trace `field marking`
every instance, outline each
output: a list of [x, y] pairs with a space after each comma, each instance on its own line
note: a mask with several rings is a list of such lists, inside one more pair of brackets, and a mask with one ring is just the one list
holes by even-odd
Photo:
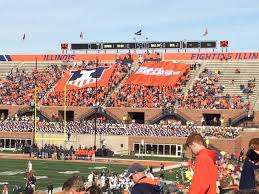
[[95, 167], [88, 167], [88, 169], [94, 169], [98, 170], [102, 169], [106, 169], [107, 167], [102, 166], [98, 167], [99, 166]]
[[11, 176], [19, 174], [25, 174], [25, 171], [24, 171], [18, 170], [20, 171], [8, 171], [0, 172], [0, 175], [5, 176]]
[[80, 173], [80, 171], [66, 171], [64, 172], [59, 172], [57, 173], [64, 174], [71, 174]]

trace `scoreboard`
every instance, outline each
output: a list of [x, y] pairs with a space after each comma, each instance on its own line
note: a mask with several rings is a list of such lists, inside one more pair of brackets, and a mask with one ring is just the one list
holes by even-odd
[[216, 48], [218, 42], [214, 41], [174, 41], [170, 42], [164, 41], [159, 42], [159, 41], [149, 41], [143, 42], [145, 41], [141, 42], [118, 42], [112, 43], [108, 42], [94, 43], [72, 43], [70, 48], [72, 49], [70, 50], [119, 50], [128, 49], [126, 50], [135, 49], [179, 49], [200, 48]]

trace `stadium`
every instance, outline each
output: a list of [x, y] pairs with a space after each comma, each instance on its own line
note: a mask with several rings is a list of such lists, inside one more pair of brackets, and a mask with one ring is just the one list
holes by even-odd
[[[20, 164], [12, 164], [12, 160], [3, 161], [5, 166], [5, 171], [9, 170], [8, 162], [14, 170], [17, 165], [19, 169], [26, 168], [28, 160], [32, 160], [35, 166], [48, 162], [49, 167], [62, 169], [66, 172], [68, 163], [62, 163], [63, 167], [55, 166], [56, 160], [89, 161], [92, 168], [102, 166], [98, 161], [106, 165], [116, 165], [116, 157], [110, 160], [114, 155], [120, 157], [135, 158], [138, 162], [148, 157], [153, 160], [182, 161], [193, 156], [190, 151], [184, 147], [187, 137], [194, 132], [202, 133], [208, 147], [221, 153], [220, 157], [239, 158], [242, 149], [246, 149], [251, 138], [258, 137], [259, 116], [259, 79], [259, 52], [227, 52], [228, 40], [218, 41], [151, 41], [141, 42], [61, 43], [62, 54], [14, 55], [0, 55], [0, 96], [0, 142], [2, 152], [21, 151], [26, 154], [18, 155], [1, 155], [2, 158], [25, 158]], [[132, 161], [130, 160], [119, 168], [120, 174]], [[51, 181], [59, 180], [59, 188], [66, 179], [59, 177]], [[48, 183], [44, 181], [39, 188], [44, 189]], [[2, 174], [1, 181], [10, 180]], [[222, 48], [222, 52], [213, 52], [218, 47]], [[175, 173], [168, 177], [178, 178]], [[158, 162], [153, 166], [159, 166], [162, 162]]]

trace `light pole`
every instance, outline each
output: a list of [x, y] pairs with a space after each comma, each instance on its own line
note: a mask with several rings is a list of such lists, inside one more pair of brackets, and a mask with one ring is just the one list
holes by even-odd
[[[97, 96], [97, 73], [98, 61], [98, 57], [97, 56], [96, 61], [95, 65], [96, 63], [95, 69], [96, 67], [95, 74], [95, 78], [96, 76], [95, 83], [95, 105], [94, 109], [95, 107], [94, 122], [94, 146], [96, 150], [96, 143], [97, 127], [97, 117], [96, 119], [97, 115], [97, 107], [98, 109], [97, 105], [98, 101]], [[98, 48], [98, 52], [99, 50], [99, 44], [97, 44]]]

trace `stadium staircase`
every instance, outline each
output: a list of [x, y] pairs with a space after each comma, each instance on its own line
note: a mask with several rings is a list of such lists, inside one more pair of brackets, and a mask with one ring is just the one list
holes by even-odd
[[[46, 61], [48, 62], [37, 62], [37, 69], [40, 70], [47, 68], [47, 67], [52, 65], [56, 65], [60, 68], [63, 63], [64, 65], [64, 62], [50, 62]], [[36, 61], [34, 62], [26, 62], [20, 63], [19, 68], [20, 69], [22, 69], [26, 71], [27, 72], [32, 72], [32, 70], [36, 68]]]
[[[224, 94], [228, 94], [232, 96], [234, 95], [238, 95], [242, 96], [245, 101], [246, 102], [250, 102], [252, 106], [253, 105], [254, 105], [258, 95], [259, 87], [259, 62], [257, 61], [223, 61], [219, 62], [211, 61], [207, 61], [205, 67], [213, 72], [215, 72], [219, 70], [221, 73], [220, 78], [218, 84], [221, 84], [225, 86], [225, 88], [223, 92]], [[249, 96], [240, 89], [240, 85], [242, 84], [245, 86], [247, 86], [249, 80], [254, 79], [252, 78], [256, 78], [255, 85], [255, 87], [252, 94], [249, 94]], [[235, 73], [236, 68], [240, 69], [240, 73]], [[232, 80], [234, 80], [234, 83], [232, 83]]]
[[[32, 113], [33, 116], [34, 112], [34, 107], [27, 107], [20, 109], [17, 114], [18, 117], [22, 117], [21, 116], [26, 114], [27, 113]], [[48, 122], [50, 121], [49, 117], [45, 114], [39, 110], [37, 108], [36, 114], [38, 118], [39, 116], [39, 118]]]
[[103, 116], [109, 120], [113, 121], [117, 123], [120, 122], [118, 123], [122, 122], [121, 119], [116, 116], [110, 112], [105, 109], [104, 107], [100, 106], [96, 107], [95, 107], [81, 116], [79, 119], [79, 120], [90, 119], [95, 117], [95, 115], [99, 115]]
[[123, 86], [122, 83], [129, 78], [130, 75], [139, 67], [139, 63], [133, 63], [131, 69], [119, 83], [116, 88], [112, 89], [110, 88], [108, 92], [105, 97], [104, 102], [103, 101], [102, 105], [107, 105], [107, 104], [110, 99], [111, 94], [115, 91], [120, 91], [121, 87]]
[[257, 96], [255, 101], [254, 110], [259, 110], [259, 93], [258, 91]]
[[227, 125], [230, 126], [238, 126], [241, 121], [249, 117], [253, 117], [254, 115], [253, 116], [254, 112], [252, 111], [248, 111], [248, 110], [244, 112], [231, 120], [231, 122]]
[[191, 70], [190, 75], [190, 79], [185, 88], [183, 91], [184, 91], [184, 95], [187, 95], [189, 88], [191, 88], [193, 86], [194, 82], [195, 79], [199, 77], [199, 76], [205, 68], [206, 64], [204, 61], [203, 64], [202, 62], [200, 68], [196, 67], [198, 68], [195, 70]]
[[155, 116], [148, 121], [149, 124], [153, 124], [158, 123], [162, 120], [166, 118], [170, 118], [174, 117], [181, 121], [184, 124], [186, 124], [186, 122], [192, 120], [185, 115], [179, 112], [179, 113], [175, 110], [168, 108], [164, 108], [162, 112], [162, 114], [155, 115]]

